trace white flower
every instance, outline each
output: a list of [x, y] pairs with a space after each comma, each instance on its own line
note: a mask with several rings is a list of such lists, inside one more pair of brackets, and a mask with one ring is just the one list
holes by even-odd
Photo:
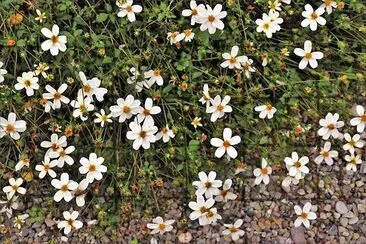
[[34, 67], [37, 69], [34, 72], [37, 77], [40, 73], [45, 79], [47, 78], [47, 74], [46, 72], [49, 68], [46, 63], [39, 63], [37, 66], [35, 63]]
[[322, 127], [317, 132], [319, 136], [322, 136], [323, 140], [329, 140], [327, 139], [331, 136], [336, 139], [342, 137], [342, 134], [337, 130], [345, 125], [343, 121], [338, 121], [339, 117], [339, 115], [338, 113], [334, 113], [334, 116], [332, 113], [328, 113], [325, 118], [326, 119], [320, 119], [319, 123]]
[[89, 154], [89, 159], [82, 157], [80, 160], [81, 167], [79, 167], [79, 172], [82, 174], [87, 174], [86, 177], [89, 183], [93, 183], [94, 179], [98, 181], [102, 179], [103, 175], [101, 174], [107, 172], [107, 168], [104, 164], [103, 166], [104, 158], [102, 157], [97, 157], [97, 154], [93, 153]]
[[163, 79], [161, 75], [161, 71], [157, 69], [153, 70], [149, 70], [149, 71], [144, 73], [144, 78], [147, 79], [148, 79], [147, 84], [150, 88], [155, 82], [160, 86], [164, 85], [163, 84]]
[[330, 14], [332, 13], [333, 8], [337, 8], [337, 3], [335, 1], [331, 0], [323, 0], [323, 4], [321, 4], [319, 8], [322, 8], [326, 9], [327, 13]]
[[312, 206], [310, 202], [307, 202], [304, 206], [302, 210], [301, 207], [297, 205], [294, 206], [295, 213], [300, 216], [295, 220], [294, 225], [295, 227], [299, 227], [302, 224], [307, 228], [311, 227], [310, 226], [310, 221], [308, 220], [315, 220], [317, 217], [315, 213], [310, 211]]
[[134, 22], [136, 20], [135, 13], [139, 13], [142, 12], [142, 7], [139, 5], [133, 5], [133, 0], [126, 0], [125, 3], [122, 4], [117, 0], [116, 3], [119, 8], [120, 8], [120, 12], [118, 12], [117, 16], [120, 17], [125, 17], [127, 14], [127, 17], [130, 22]]
[[357, 115], [360, 117], [351, 118], [350, 123], [352, 126], [357, 126], [357, 132], [361, 133], [365, 130], [366, 124], [366, 115], [364, 107], [360, 105], [357, 105], [356, 108]]
[[62, 173], [60, 179], [61, 180], [55, 179], [54, 178], [51, 182], [51, 185], [55, 187], [56, 189], [60, 189], [55, 193], [54, 198], [55, 202], [59, 202], [64, 198], [66, 202], [70, 202], [73, 197], [71, 191], [73, 191], [77, 189], [78, 185], [75, 181], [69, 180], [69, 175], [66, 173]]
[[53, 108], [56, 109], [60, 109], [61, 107], [61, 102], [65, 104], [68, 104], [70, 101], [70, 99], [65, 96], [62, 95], [66, 90], [68, 86], [64, 83], [56, 90], [52, 87], [50, 85], [46, 85], [45, 89], [49, 92], [47, 93], [45, 93], [41, 96], [45, 99], [49, 99], [47, 100], [53, 99]]
[[231, 99], [231, 97], [227, 95], [221, 101], [221, 98], [218, 94], [215, 98], [210, 100], [211, 104], [211, 106], [206, 108], [206, 113], [212, 113], [210, 120], [213, 122], [214, 122], [218, 119], [223, 117], [226, 114], [224, 113], [228, 113], [232, 112], [232, 107], [229, 105], [227, 105]]
[[0, 83], [2, 83], [4, 80], [4, 76], [2, 76], [8, 73], [7, 70], [3, 69], [1, 69], [2, 65], [3, 67], [3, 62], [0, 61]]
[[224, 23], [220, 20], [227, 16], [227, 12], [226, 11], [222, 11], [222, 6], [221, 4], [217, 4], [213, 9], [208, 5], [206, 5], [206, 9], [202, 8], [197, 8], [199, 16], [198, 20], [197, 22], [201, 23], [200, 30], [203, 31], [208, 30], [209, 34], [214, 34], [216, 31], [216, 29], [223, 30], [224, 28]]
[[279, 0], [275, 0], [272, 2], [273, 1], [268, 1], [268, 7], [270, 8], [270, 12], [275, 12], [279, 11], [277, 12], [281, 11], [281, 2], [277, 1]]
[[266, 34], [267, 38], [272, 38], [273, 33], [274, 33], [280, 30], [281, 29], [280, 24], [284, 23], [283, 22], [283, 19], [279, 17], [279, 13], [277, 12], [269, 12], [269, 14], [263, 13], [262, 15], [262, 19], [257, 19], [256, 22], [257, 26], [256, 31], [260, 33], [260, 32], [264, 32]]
[[21, 229], [22, 222], [23, 223], [25, 223], [25, 219], [26, 219], [30, 216], [27, 214], [22, 214], [24, 215], [19, 215], [15, 217], [14, 222], [14, 227], [17, 227], [15, 228]]
[[357, 170], [357, 164], [361, 164], [362, 163], [361, 156], [362, 155], [354, 155], [352, 152], [351, 155], [347, 155], [345, 156], [345, 160], [348, 162], [346, 166], [346, 170], [351, 171], [349, 170], [353, 170], [355, 173]]
[[291, 2], [291, 0], [281, 0], [281, 2], [288, 4], [292, 3]]
[[186, 16], [191, 16], [191, 25], [195, 25], [196, 22], [200, 22], [199, 21], [198, 9], [202, 9], [203, 12], [205, 10], [205, 6], [202, 4], [197, 5], [196, 1], [192, 0], [190, 2], [190, 9], [185, 9], [182, 11], [182, 15], [188, 17]]
[[199, 102], [201, 102], [201, 104], [206, 104], [206, 108], [208, 108], [210, 105], [210, 101], [211, 97], [209, 93], [209, 89], [208, 84], [204, 84], [203, 89], [203, 95], [200, 99]]
[[94, 95], [99, 102], [100, 102], [104, 100], [104, 95], [109, 91], [105, 88], [100, 87], [102, 81], [95, 77], [90, 80], [86, 79], [85, 73], [80, 71], [79, 73], [80, 81], [81, 79], [83, 85], [82, 89], [79, 90], [78, 95], [79, 96], [86, 97], [90, 98], [91, 101], [94, 101], [93, 97]]
[[359, 139], [361, 139], [361, 137], [359, 134], [355, 134], [352, 138], [351, 135], [349, 133], [345, 133], [344, 135], [344, 139], [348, 142], [344, 145], [343, 144], [343, 148], [345, 151], [349, 151], [352, 155], [355, 151], [355, 148], [362, 148], [364, 145], [364, 141]]
[[49, 113], [51, 109], [52, 107], [53, 109], [53, 103], [44, 98], [41, 98], [39, 101], [39, 103], [43, 106], [46, 113]]
[[229, 128], [225, 128], [223, 131], [223, 140], [218, 138], [212, 138], [210, 141], [211, 145], [215, 147], [218, 147], [215, 152], [215, 156], [219, 158], [221, 158], [227, 151], [228, 156], [234, 159], [235, 158], [237, 157], [237, 152], [233, 145], [237, 145], [241, 142], [241, 138], [238, 136], [233, 136], [232, 138], [232, 130]]
[[144, 85], [147, 86], [146, 81], [141, 82], [137, 82], [137, 79], [140, 74], [139, 71], [138, 71], [133, 67], [131, 68], [130, 69], [131, 74], [132, 72], [132, 76], [128, 78], [127, 79], [127, 83], [130, 84], [136, 83], [135, 86], [135, 88], [137, 92], [141, 92]]
[[26, 189], [22, 187], [19, 186], [22, 185], [23, 181], [22, 177], [15, 180], [14, 178], [10, 178], [9, 181], [10, 186], [6, 186], [3, 188], [3, 192], [8, 194], [8, 199], [12, 198], [15, 194], [15, 193], [19, 193], [23, 195], [26, 193]]
[[23, 72], [22, 75], [22, 77], [17, 77], [17, 79], [18, 83], [14, 85], [16, 90], [20, 90], [25, 89], [26, 91], [27, 96], [33, 96], [34, 94], [34, 90], [38, 90], [39, 88], [38, 79], [39, 81], [38, 77], [34, 77], [34, 72]]
[[222, 235], [226, 235], [224, 236], [230, 235], [233, 241], [235, 241], [239, 240], [240, 237], [244, 235], [244, 231], [240, 229], [239, 229], [243, 223], [243, 220], [241, 219], [237, 219], [234, 224], [224, 224], [224, 225], [227, 229], [222, 232]]
[[59, 229], [63, 229], [64, 227], [64, 234], [66, 235], [70, 233], [72, 231], [82, 228], [83, 224], [81, 221], [75, 219], [77, 219], [79, 215], [79, 212], [75, 211], [74, 210], [71, 214], [69, 211], [64, 211], [63, 214], [63, 216], [65, 220], [59, 222], [57, 226]]
[[281, 184], [284, 187], [288, 187], [292, 184], [297, 185], [299, 182], [299, 180], [289, 175], [287, 175], [283, 180]]
[[172, 230], [173, 228], [172, 224], [176, 221], [174, 220], [169, 220], [165, 221], [160, 217], [158, 216], [152, 220], [152, 223], [148, 223], [146, 227], [152, 230], [150, 234], [154, 234], [158, 233], [161, 235]]
[[260, 105], [255, 107], [255, 111], [260, 112], [259, 117], [259, 118], [264, 119], [267, 117], [269, 119], [273, 118], [274, 114], [275, 112], [276, 114], [277, 109], [270, 104], [265, 104], [267, 105]]
[[245, 60], [245, 56], [241, 56], [237, 57], [239, 49], [239, 47], [235, 45], [235, 46], [232, 47], [231, 52], [232, 53], [223, 53], [222, 56], [225, 60], [222, 64], [221, 62], [221, 67], [225, 68], [228, 67], [229, 69], [238, 68], [236, 69], [241, 69], [241, 63], [243, 63], [247, 60]]
[[204, 172], [201, 172], [198, 174], [200, 181], [194, 181], [192, 184], [197, 187], [196, 193], [195, 191], [196, 196], [202, 196], [204, 193], [206, 198], [211, 198], [216, 195], [217, 195], [221, 194], [218, 188], [222, 186], [222, 181], [220, 180], [216, 180], [216, 172], [212, 171], [210, 171], [208, 175]]
[[215, 202], [213, 198], [210, 198], [205, 201], [205, 200], [202, 196], [198, 196], [196, 202], [193, 201], [189, 202], [189, 206], [193, 211], [189, 216], [190, 219], [193, 220], [199, 219], [199, 223], [201, 226], [209, 224], [208, 219], [207, 221], [206, 215], [208, 214], [208, 210], [213, 206]]
[[249, 79], [251, 77], [251, 73], [256, 71], [255, 68], [252, 67], [253, 61], [254, 60], [250, 59], [246, 56], [244, 56], [244, 62], [242, 64], [241, 68], [244, 72], [245, 76]]
[[111, 111], [113, 117], [119, 117], [119, 123], [123, 123], [126, 119], [129, 119], [134, 115], [138, 114], [140, 109], [140, 104], [141, 104], [140, 100], [135, 100], [133, 95], [129, 95], [125, 98], [127, 99], [119, 98], [117, 100], [117, 105], [114, 105], [110, 107], [110, 111]]
[[94, 118], [94, 123], [100, 123], [102, 128], [103, 126], [104, 128], [104, 124], [107, 123], [111, 123], [112, 121], [111, 116], [112, 118], [112, 114], [106, 114], [104, 110], [105, 109], [101, 109], [100, 113], [97, 113], [95, 114], [97, 118], [95, 120]]
[[290, 157], [286, 157], [284, 161], [285, 161], [287, 168], [288, 166], [289, 171], [289, 175], [296, 178], [298, 180], [303, 178], [303, 174], [305, 174], [309, 173], [309, 168], [305, 165], [309, 162], [309, 158], [305, 156], [304, 156], [299, 159], [299, 157], [297, 153], [296, 152], [292, 152], [291, 159]]
[[37, 17], [36, 16], [35, 20], [41, 22], [39, 23], [43, 23], [43, 20], [47, 18], [46, 15], [46, 14], [44, 11], [43, 13], [38, 9], [36, 9]]
[[145, 120], [149, 120], [154, 121], [152, 115], [155, 115], [160, 113], [161, 112], [161, 108], [158, 106], [153, 106], [153, 101], [151, 98], [147, 98], [145, 101], [144, 107], [139, 107], [137, 118], [140, 123]]
[[15, 166], [15, 171], [19, 171], [20, 170], [25, 166], [29, 168], [30, 159], [26, 157], [22, 157], [24, 158], [21, 158]]
[[83, 96], [78, 95], [77, 100], [77, 101], [75, 100], [71, 101], [70, 105], [76, 109], [73, 112], [73, 117], [78, 118], [79, 116], [82, 121], [86, 121], [88, 118], [88, 112], [94, 110], [94, 105], [90, 103], [92, 102], [90, 98], [89, 97], [83, 98]]
[[187, 42], [191, 42], [195, 35], [192, 31], [192, 29], [186, 29], [183, 31], [184, 37], [184, 41]]
[[150, 147], [150, 143], [154, 143], [156, 140], [155, 134], [158, 130], [159, 129], [155, 126], [154, 125], [153, 120], [145, 120], [142, 125], [136, 120], [129, 124], [129, 128], [132, 130], [127, 132], [127, 139], [132, 140], [134, 140], [133, 145], [134, 150], [138, 150], [141, 146], [145, 149], [149, 149]]
[[254, 169], [253, 173], [256, 178], [254, 182], [257, 186], [258, 185], [263, 181], [264, 184], [269, 184], [269, 176], [272, 172], [272, 168], [269, 166], [268, 165], [268, 161], [267, 163], [266, 159], [262, 158], [261, 168], [258, 168]]
[[75, 147], [74, 146], [70, 146], [65, 149], [61, 147], [60, 147], [59, 151], [59, 155], [57, 167], [61, 168], [63, 167], [65, 162], [69, 165], [73, 165], [74, 163], [74, 159], [70, 156], [68, 155], [75, 151]]
[[318, 65], [317, 59], [322, 59], [324, 55], [323, 54], [322, 52], [311, 52], [312, 48], [312, 44], [311, 41], [307, 40], [304, 44], [304, 49], [299, 48], [295, 48], [294, 53], [298, 56], [303, 57], [299, 64], [299, 68], [302, 69], [306, 68], [309, 62], [311, 68], [316, 68]]
[[321, 7], [314, 11], [312, 6], [310, 4], [306, 4], [305, 7], [305, 11], [302, 12], [302, 15], [305, 19], [301, 22], [301, 26], [304, 27], [306, 27], [310, 25], [310, 29], [313, 31], [317, 30], [317, 25], [324, 25], [326, 24], [326, 20], [322, 17], [321, 16], [325, 11], [325, 9]]
[[221, 214], [220, 216], [217, 212], [217, 208], [212, 208], [208, 210], [206, 215], [202, 218], [205, 218], [204, 222], [206, 222], [208, 224], [216, 223], [219, 219], [221, 220], [222, 219]]
[[195, 117], [191, 123], [194, 127], [195, 129], [199, 126], [203, 126], [200, 121], [201, 121], [202, 118], [200, 117]]
[[333, 165], [333, 158], [339, 157], [338, 156], [338, 152], [334, 150], [331, 150], [331, 143], [327, 141], [326, 143], [325, 141], [324, 147], [321, 149], [320, 154], [319, 156], [318, 156], [314, 159], [315, 163], [319, 164], [323, 162], [324, 160], [327, 165]]
[[0, 213], [6, 213], [7, 217], [10, 218], [11, 218], [13, 211], [18, 209], [19, 205], [17, 201], [18, 200], [18, 196], [8, 197], [10, 196], [8, 192], [6, 195], [7, 196], [7, 200], [5, 201], [0, 201], [0, 204], [2, 204], [4, 205], [2, 209], [1, 208]]
[[42, 141], [41, 143], [41, 147], [46, 148], [48, 148], [48, 150], [45, 155], [51, 158], [58, 158], [60, 155], [60, 149], [67, 146], [67, 140], [66, 136], [61, 136], [59, 139], [57, 134], [52, 134], [51, 137], [51, 141]]
[[171, 45], [174, 44], [175, 44], [181, 41], [185, 38], [185, 34], [184, 33], [174, 32], [168, 32], [167, 35], [167, 40], [169, 40]]
[[57, 176], [55, 172], [52, 168], [56, 166], [58, 164], [58, 160], [54, 160], [50, 162], [50, 158], [46, 156], [45, 156], [43, 161], [42, 164], [43, 165], [36, 165], [35, 170], [40, 171], [39, 176], [40, 179], [42, 179], [48, 174], [53, 178], [55, 178]]
[[15, 140], [17, 140], [21, 137], [20, 136], [19, 132], [24, 132], [26, 129], [26, 122], [23, 120], [16, 120], [16, 114], [11, 112], [8, 116], [8, 119], [7, 119], [0, 117], [0, 138], [4, 137], [7, 133], [8, 134]]
[[169, 138], [174, 138], [175, 136], [174, 132], [172, 130], [171, 131], [167, 125], [166, 127], [162, 128], [161, 131], [156, 134], [156, 140], [161, 140], [159, 139], [163, 138], [163, 142], [166, 143], [171, 139]]
[[74, 193], [76, 201], [77, 206], [82, 207], [85, 205], [85, 201], [86, 191], [85, 191], [87, 188], [89, 184], [89, 183], [87, 179], [83, 179], [78, 185], [78, 186]]
[[215, 197], [215, 201], [220, 202], [227, 202], [229, 200], [235, 200], [237, 197], [238, 196], [230, 191], [229, 191], [232, 185], [232, 180], [230, 179], [226, 179], [223, 185], [223, 189], [219, 191], [221, 192]]
[[59, 36], [59, 28], [58, 26], [54, 24], [52, 28], [52, 32], [50, 29], [46, 28], [42, 28], [41, 31], [44, 36], [50, 39], [45, 41], [41, 44], [42, 51], [46, 51], [50, 50], [51, 55], [55, 56], [58, 55], [59, 51], [64, 52], [66, 51], [67, 36]]

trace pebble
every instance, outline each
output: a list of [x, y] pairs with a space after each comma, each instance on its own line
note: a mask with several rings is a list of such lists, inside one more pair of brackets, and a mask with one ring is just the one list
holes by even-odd
[[341, 214], [346, 214], [348, 211], [347, 205], [343, 202], [341, 201], [339, 201], [337, 202], [335, 207], [337, 212]]
[[297, 244], [305, 244], [306, 242], [304, 228], [300, 226], [301, 227], [295, 227], [291, 228], [291, 237], [294, 243]]
[[343, 227], [347, 227], [348, 223], [348, 219], [344, 217], [340, 218], [340, 223]]
[[358, 204], [357, 207], [359, 213], [366, 213], [366, 204]]
[[349, 219], [349, 224], [351, 225], [355, 224], [359, 221], [358, 217], [354, 217], [354, 218]]
[[330, 212], [331, 210], [331, 206], [332, 205], [328, 204], [326, 205], [325, 205], [323, 209], [324, 209], [324, 211]]

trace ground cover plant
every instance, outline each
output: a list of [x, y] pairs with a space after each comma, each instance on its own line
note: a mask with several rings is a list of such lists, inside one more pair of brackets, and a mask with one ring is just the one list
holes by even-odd
[[365, 141], [366, 109], [366, 46], [365, 5], [362, 1], [220, 0], [193, 1], [123, 0], [119, 1], [73, 0], [46, 1], [40, 0], [5, 0], [0, 3], [0, 166], [1, 174], [0, 229], [2, 242], [46, 242], [179, 243], [366, 243]]

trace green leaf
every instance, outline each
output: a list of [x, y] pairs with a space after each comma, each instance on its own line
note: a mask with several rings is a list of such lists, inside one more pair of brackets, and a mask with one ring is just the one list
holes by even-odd
[[106, 21], [109, 15], [106, 13], [100, 13], [99, 15], [98, 13], [96, 20], [98, 23], [102, 23], [102, 22]]

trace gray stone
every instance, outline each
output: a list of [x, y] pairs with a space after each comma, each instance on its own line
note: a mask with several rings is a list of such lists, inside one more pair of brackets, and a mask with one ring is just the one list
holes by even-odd
[[346, 214], [348, 211], [347, 205], [343, 202], [342, 201], [338, 201], [335, 206], [337, 212], [341, 214]]
[[358, 204], [357, 207], [359, 213], [366, 213], [366, 204]]
[[301, 225], [300, 227], [295, 227], [291, 228], [291, 237], [295, 244], [305, 244], [306, 242], [304, 229]]
[[344, 217], [340, 218], [340, 223], [343, 227], [347, 227], [348, 223], [348, 219]]

